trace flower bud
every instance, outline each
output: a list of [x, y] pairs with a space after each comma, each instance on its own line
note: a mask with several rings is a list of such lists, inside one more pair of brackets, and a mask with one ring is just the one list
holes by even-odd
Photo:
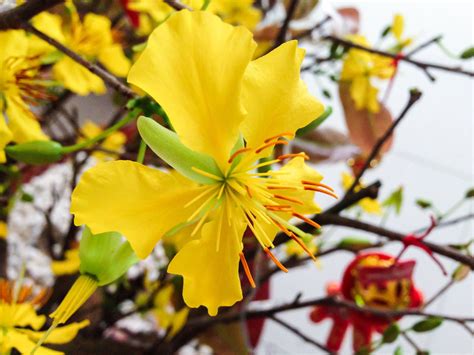
[[63, 155], [62, 151], [63, 147], [60, 143], [53, 141], [33, 141], [29, 142], [5, 147], [5, 151], [9, 157], [21, 162], [37, 165], [51, 163], [59, 161]]

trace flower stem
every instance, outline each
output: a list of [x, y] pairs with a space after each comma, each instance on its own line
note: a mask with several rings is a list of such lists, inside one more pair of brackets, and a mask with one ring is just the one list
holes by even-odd
[[147, 146], [144, 140], [141, 140], [140, 144], [139, 149], [136, 160], [138, 163], [143, 164], [147, 147]]

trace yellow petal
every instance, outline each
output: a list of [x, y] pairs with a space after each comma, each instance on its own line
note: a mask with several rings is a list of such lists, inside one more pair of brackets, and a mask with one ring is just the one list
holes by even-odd
[[392, 32], [397, 40], [400, 41], [401, 41], [401, 37], [403, 33], [404, 29], [404, 20], [403, 16], [399, 14], [395, 14], [392, 25]]
[[185, 307], [176, 313], [175, 313], [172, 321], [170, 333], [169, 332], [168, 338], [172, 338], [175, 335], [183, 328], [187, 321], [190, 309], [186, 307]]
[[127, 76], [131, 65], [130, 60], [126, 57], [120, 44], [112, 44], [112, 45], [105, 47], [99, 54], [98, 60], [112, 73], [119, 77], [123, 77]]
[[187, 219], [194, 210], [194, 206], [184, 207], [185, 204], [201, 192], [194, 184], [188, 181], [187, 185], [178, 180], [172, 175], [129, 161], [113, 161], [99, 164], [84, 173], [72, 196], [71, 213], [75, 214], [75, 225], [88, 225], [94, 234], [115, 231], [119, 232], [125, 236], [138, 256], [143, 259], [150, 253], [155, 245], [166, 232]]
[[80, 95], [84, 96], [90, 94], [91, 92], [97, 94], [103, 94], [106, 92], [106, 88], [102, 80], [97, 76], [85, 68], [68, 57], [64, 57], [53, 66], [53, 73], [55, 78], [64, 85], [64, 87]]
[[146, 49], [130, 70], [128, 81], [144, 90], [163, 106], [182, 142], [191, 149], [211, 155], [222, 168], [229, 157], [229, 153], [235, 144], [239, 135], [239, 126], [245, 115], [240, 99], [244, 71], [251, 59], [256, 45], [250, 32], [242, 27], [233, 27], [222, 22], [218, 17], [205, 12], [183, 10], [173, 15], [150, 35]]
[[[45, 343], [52, 344], [65, 344], [71, 342], [77, 335], [80, 330], [86, 327], [90, 324], [89, 320], [84, 320], [77, 323], [72, 323], [68, 325], [60, 327], [55, 328], [49, 335]], [[24, 331], [22, 328], [21, 333], [26, 334], [31, 340], [37, 341], [42, 338], [45, 332], [39, 331], [35, 331], [24, 329]]]
[[[7, 346], [17, 349], [21, 354], [30, 354], [35, 347], [37, 342], [30, 340], [28, 336], [16, 330], [9, 329], [6, 338], [8, 344]], [[65, 354], [62, 352], [46, 348], [41, 346], [35, 350], [35, 355], [56, 355]]]
[[[183, 299], [189, 307], [205, 306], [211, 316], [216, 315], [219, 307], [224, 306], [230, 306], [242, 299], [242, 294], [239, 276], [239, 254], [242, 249], [241, 239], [245, 228], [243, 223], [239, 223], [231, 213], [232, 225], [228, 225], [226, 216], [212, 220], [203, 226], [201, 238], [190, 242], [181, 249], [168, 266], [169, 273], [182, 275], [184, 280], [183, 291]], [[220, 239], [218, 251], [216, 250], [218, 238]]]
[[18, 143], [22, 143], [30, 141], [45, 140], [49, 139], [42, 131], [39, 123], [29, 108], [19, 96], [14, 97], [9, 97], [8, 99], [6, 112], [9, 120], [8, 125], [12, 135], [12, 140]]
[[371, 85], [369, 78], [365, 76], [360, 76], [353, 79], [351, 84], [350, 91], [351, 97], [354, 101], [357, 110], [361, 110], [366, 109], [373, 113], [379, 112], [379, 106], [377, 98], [378, 89]]
[[10, 30], [8, 31], [0, 31], [0, 42], [1, 46], [0, 55], [0, 69], [3, 65], [5, 60], [10, 57], [15, 57], [20, 58], [26, 56], [28, 47], [28, 40], [26, 36], [24, 31], [20, 30]]
[[2, 113], [1, 111], [0, 113], [0, 163], [4, 163], [6, 160], [4, 149], [7, 144], [11, 141], [13, 136], [6, 123], [5, 118]]
[[297, 41], [290, 41], [280, 46], [268, 54], [250, 63], [246, 70], [244, 79], [243, 102], [248, 114], [241, 126], [242, 131], [249, 147], [256, 147], [268, 138], [284, 132], [294, 132], [298, 129], [305, 126], [317, 118], [324, 110], [323, 105], [310, 94], [300, 75], [300, 68], [304, 55], [304, 50], [297, 47]]
[[[62, 19], [59, 15], [50, 13], [45, 11], [39, 14], [33, 18], [33, 24], [37, 29], [46, 34], [50, 37], [60, 42], [61, 43], [65, 43], [65, 39], [64, 34], [62, 30]], [[58, 50], [43, 40], [35, 36], [30, 36], [28, 46], [28, 53], [30, 56], [43, 55], [53, 51]]]
[[383, 212], [382, 208], [380, 204], [377, 200], [369, 198], [363, 198], [359, 203], [360, 207], [367, 213], [377, 215], [381, 215]]
[[56, 260], [52, 261], [51, 266], [52, 271], [56, 276], [63, 275], [76, 274], [79, 270], [80, 265], [79, 252], [79, 248], [66, 251], [65, 256], [65, 260]]
[[6, 239], [8, 234], [8, 226], [4, 221], [0, 221], [0, 239]]
[[16, 304], [8, 304], [0, 303], [0, 314], [2, 314], [2, 318], [0, 318], [0, 324], [7, 327], [12, 326], [23, 327], [30, 326], [36, 330], [42, 327], [45, 322], [46, 317], [42, 315], [37, 315], [35, 310], [32, 305], [28, 303]]

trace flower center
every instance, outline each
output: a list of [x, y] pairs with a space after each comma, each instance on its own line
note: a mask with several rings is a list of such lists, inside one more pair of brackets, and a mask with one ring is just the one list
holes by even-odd
[[[215, 180], [215, 184], [208, 185], [203, 188], [203, 192], [185, 206], [200, 202], [200, 205], [189, 219], [189, 223], [199, 217], [198, 221], [191, 235], [196, 233], [211, 213], [217, 213], [217, 218], [222, 218], [226, 215], [230, 226], [234, 218], [244, 222], [270, 259], [283, 271], [288, 271], [276, 258], [268, 248], [274, 248], [273, 239], [275, 233], [270, 233], [271, 229], [282, 232], [295, 241], [314, 260], [316, 259], [301, 239], [309, 235], [289, 222], [292, 217], [296, 218], [316, 228], [321, 226], [297, 211], [298, 207], [305, 205], [299, 197], [308, 192], [320, 192], [337, 198], [333, 189], [326, 185], [316, 181], [298, 180], [287, 171], [281, 170], [269, 170], [261, 173], [257, 170], [287, 160], [285, 159], [300, 157], [307, 160], [308, 156], [303, 152], [295, 154], [285, 154], [271, 160], [259, 162], [261, 158], [269, 155], [274, 146], [289, 144], [283, 137], [293, 137], [292, 133], [284, 133], [266, 139], [262, 145], [256, 148], [246, 147], [236, 151], [229, 157], [227, 170], [218, 176], [193, 168], [198, 173]], [[255, 286], [243, 253], [239, 255], [245, 272], [251, 285]], [[220, 235], [217, 235], [217, 242], [216, 249], [219, 250]], [[232, 211], [231, 217], [228, 211]]]

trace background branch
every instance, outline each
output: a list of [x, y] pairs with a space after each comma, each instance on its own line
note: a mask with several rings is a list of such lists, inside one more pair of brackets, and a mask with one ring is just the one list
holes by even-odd
[[0, 30], [14, 29], [18, 29], [22, 27], [25, 23], [38, 14], [53, 7], [54, 6], [64, 2], [64, 0], [29, 0], [23, 4], [16, 7], [12, 9], [0, 13]]

